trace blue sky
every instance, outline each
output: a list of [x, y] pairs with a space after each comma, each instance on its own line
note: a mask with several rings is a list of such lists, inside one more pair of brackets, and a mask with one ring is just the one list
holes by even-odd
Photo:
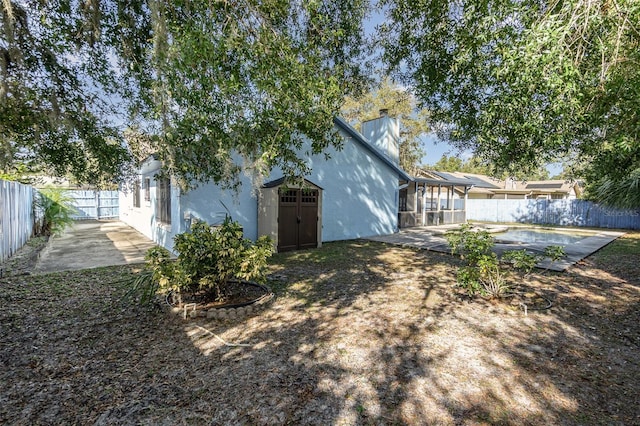
[[423, 145], [426, 152], [426, 155], [422, 157], [421, 163], [425, 165], [430, 165], [436, 163], [441, 158], [443, 154], [450, 156], [454, 155], [463, 159], [467, 159], [471, 156], [471, 152], [459, 152], [459, 150], [451, 146], [447, 143], [438, 139], [435, 134], [429, 134], [423, 138]]

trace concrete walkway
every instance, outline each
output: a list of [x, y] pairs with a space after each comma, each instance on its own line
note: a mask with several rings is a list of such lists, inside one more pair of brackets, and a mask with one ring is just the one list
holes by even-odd
[[[444, 237], [446, 231], [457, 228], [458, 224], [442, 226], [406, 228], [394, 234], [369, 238], [370, 240], [434, 251], [449, 253], [452, 251]], [[555, 271], [564, 271], [569, 267], [600, 249], [624, 234], [624, 232], [620, 232], [600, 230], [594, 230], [593, 235], [588, 236], [574, 244], [567, 244], [564, 248], [566, 256], [561, 260], [552, 264], [547, 259], [539, 263], [538, 267]], [[496, 253], [500, 254], [508, 250], [519, 250], [526, 249], [530, 252], [540, 255], [548, 244], [530, 243], [514, 243], [510, 244], [496, 243], [494, 247]], [[505, 231], [508, 227], [504, 225], [483, 225], [489, 232], [493, 233]], [[566, 232], [571, 230], [564, 228], [558, 230]], [[580, 232], [588, 232], [591, 230], [580, 230]]]
[[60, 236], [52, 237], [47, 247], [43, 251], [35, 267], [35, 273], [43, 273], [137, 263], [144, 263], [144, 255], [148, 249], [154, 247], [155, 243], [131, 227], [119, 221], [89, 220], [87, 221], [77, 221]]

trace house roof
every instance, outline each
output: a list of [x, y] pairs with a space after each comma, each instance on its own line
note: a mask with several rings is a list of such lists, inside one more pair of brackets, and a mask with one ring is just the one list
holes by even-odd
[[499, 180], [483, 175], [462, 173], [457, 173], [474, 182], [474, 187], [478, 188], [491, 189], [495, 189], [500, 188], [499, 184]]
[[473, 183], [467, 180], [462, 179], [448, 178], [450, 179], [444, 178], [439, 179], [437, 178], [431, 178], [415, 177], [414, 180], [418, 183], [424, 183], [430, 185], [445, 185], [452, 186], [450, 185], [458, 186], [462, 186], [469, 187], [473, 186]]
[[530, 182], [525, 185], [526, 190], [527, 189], [561, 189], [565, 186], [565, 182], [556, 182], [546, 183]]
[[[265, 188], [271, 188], [279, 186], [283, 184], [289, 183], [293, 183], [295, 184], [297, 182], [287, 182], [287, 178], [283, 176], [283, 177], [264, 183], [262, 187]], [[322, 190], [323, 188], [316, 184], [304, 178], [304, 182], [309, 185], [318, 189]]]
[[579, 191], [575, 182], [560, 180], [532, 181], [512, 181], [508, 184], [504, 181], [483, 175], [459, 172], [445, 172], [428, 170], [424, 170], [419, 173], [424, 176], [413, 178], [416, 182], [434, 185], [443, 184], [441, 185], [451, 184], [470, 187], [470, 193], [495, 194], [566, 194], [570, 193], [572, 189]]
[[399, 177], [403, 180], [412, 181], [414, 178], [392, 161], [385, 155], [377, 149], [361, 134], [344, 120], [339, 117], [334, 117], [334, 124], [350, 136], [354, 140], [393, 170], [398, 173]]
[[414, 178], [415, 181], [419, 183], [424, 183], [430, 185], [450, 185], [459, 186], [470, 187], [474, 186], [474, 182], [464, 177], [457, 176], [453, 173], [446, 172], [432, 171], [423, 171], [419, 172], [424, 176], [419, 176]]
[[574, 182], [562, 180], [547, 180], [543, 181], [515, 181], [515, 187], [510, 189], [503, 186], [500, 190], [500, 192], [529, 191], [533, 193], [560, 193], [565, 194], [570, 192], [575, 187], [576, 183]]

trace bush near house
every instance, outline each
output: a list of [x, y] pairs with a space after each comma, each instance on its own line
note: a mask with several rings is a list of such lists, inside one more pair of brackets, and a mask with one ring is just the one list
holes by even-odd
[[194, 222], [190, 231], [174, 236], [175, 250], [179, 253], [177, 260], [172, 260], [168, 251], [160, 247], [150, 249], [145, 256], [146, 262], [145, 271], [139, 277], [139, 281], [134, 287], [143, 292], [142, 301], [148, 301], [152, 299], [151, 295], [158, 291], [162, 292], [175, 291], [179, 293], [203, 291], [209, 293], [217, 300], [225, 298], [222, 291], [232, 280], [242, 280], [264, 282], [267, 260], [273, 252], [273, 246], [269, 237], [260, 237], [255, 243], [244, 237], [241, 225], [227, 217], [220, 226], [211, 226], [204, 222]]

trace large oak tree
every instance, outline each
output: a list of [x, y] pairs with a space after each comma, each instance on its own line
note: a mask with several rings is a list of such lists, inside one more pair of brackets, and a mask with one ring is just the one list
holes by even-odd
[[[331, 121], [338, 112], [345, 95], [356, 89], [363, 79], [359, 60], [364, 46], [362, 24], [369, 3], [362, 0], [325, 0], [317, 1], [275, 0], [201, 1], [175, 0], [91, 0], [2, 1], [0, 48], [0, 169], [8, 170], [22, 161], [42, 165], [55, 174], [72, 174], [81, 181], [95, 182], [121, 177], [132, 157], [123, 138], [123, 122], [132, 127], [130, 143], [143, 140], [147, 148], [164, 161], [166, 171], [177, 177], [184, 188], [209, 180], [231, 185], [236, 184], [241, 162], [260, 175], [277, 165], [290, 175], [305, 174], [305, 162], [298, 156], [304, 135], [312, 141], [311, 152], [320, 152], [330, 145], [340, 145]], [[132, 146], [134, 153], [140, 153], [140, 147]]]
[[459, 0], [381, 0], [389, 19], [381, 28], [386, 62], [400, 80], [414, 86], [418, 97], [430, 111], [434, 120], [441, 123], [440, 136], [464, 149], [471, 149], [481, 158], [512, 174], [526, 173], [547, 162], [569, 157], [578, 159], [581, 175], [587, 179], [591, 196], [602, 202], [621, 207], [638, 208], [640, 204], [640, 4], [635, 0]]

